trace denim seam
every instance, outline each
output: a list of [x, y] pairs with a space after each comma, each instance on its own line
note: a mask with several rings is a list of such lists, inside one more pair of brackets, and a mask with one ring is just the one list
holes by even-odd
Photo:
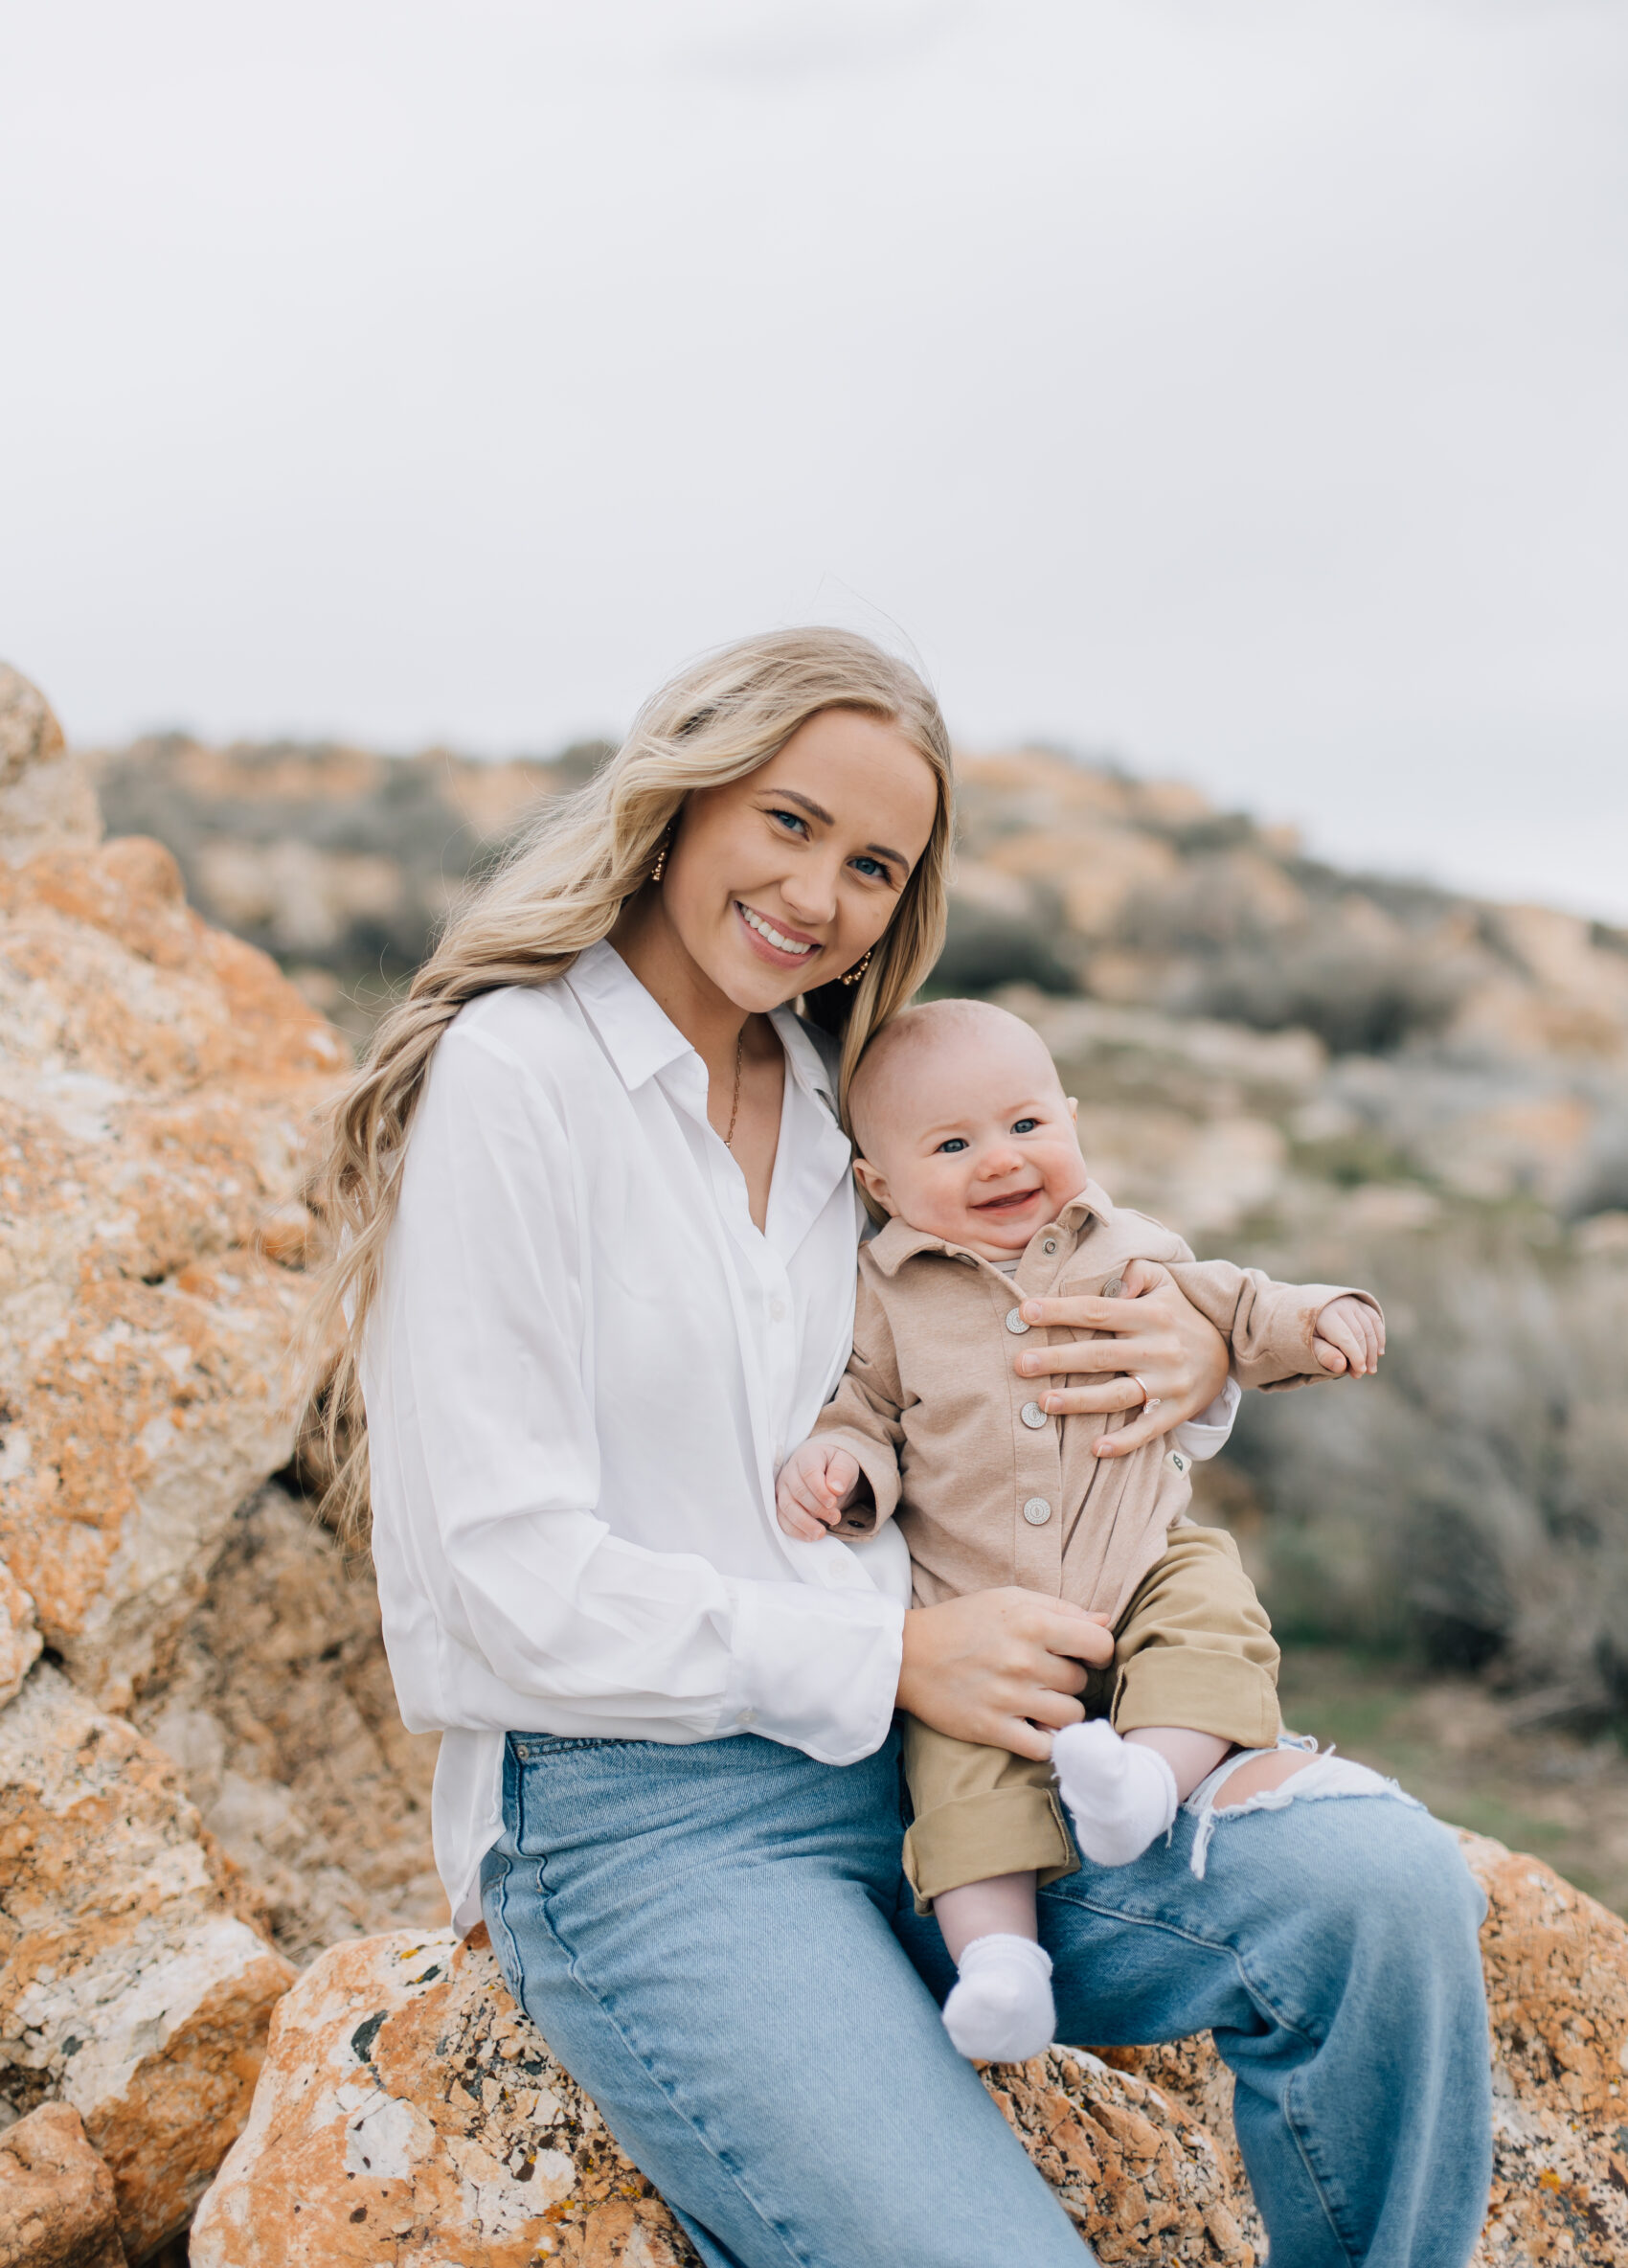
[[1291, 2100], [1294, 2079], [1292, 2074], [1284, 2087], [1281, 2111], [1284, 2126], [1292, 2138], [1314, 2192], [1318, 2199], [1335, 2241], [1347, 2260], [1355, 2264], [1361, 2256], [1348, 2242], [1324, 2184], [1313, 2160], [1311, 2137], [1296, 2118]]
[[507, 1916], [508, 1894], [512, 1867], [506, 1854], [502, 1859], [502, 1875], [496, 1886], [496, 1920], [506, 1941], [510, 1955], [510, 1965], [507, 1970], [501, 1956], [497, 1956], [500, 1969], [508, 1982], [510, 1975], [517, 1981], [519, 1988], [514, 1995], [524, 2007], [525, 1973], [517, 1940]]

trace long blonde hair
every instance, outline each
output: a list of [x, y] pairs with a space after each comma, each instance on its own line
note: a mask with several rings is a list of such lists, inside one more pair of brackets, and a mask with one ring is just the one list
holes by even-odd
[[563, 974], [581, 952], [609, 935], [626, 899], [647, 882], [659, 844], [690, 790], [738, 780], [770, 760], [803, 724], [825, 710], [848, 708], [891, 723], [926, 760], [938, 778], [938, 806], [931, 837], [857, 987], [825, 987], [804, 1004], [816, 1022], [843, 1034], [839, 1103], [867, 1039], [910, 1000], [939, 954], [945, 927], [945, 876], [954, 822], [949, 737], [937, 701], [916, 671], [857, 634], [818, 627], [766, 634], [723, 647], [683, 671], [644, 703], [621, 749], [580, 791], [549, 803], [494, 872], [458, 908], [402, 1000], [381, 1022], [360, 1067], [333, 1110], [327, 1151], [312, 1195], [330, 1251], [306, 1324], [307, 1379], [321, 1446], [315, 1463], [328, 1476], [322, 1512], [345, 1535], [358, 1542], [366, 1531], [369, 1496], [367, 1442], [357, 1360], [376, 1291], [415, 1108], [436, 1043], [465, 1002], [502, 986], [542, 986]]

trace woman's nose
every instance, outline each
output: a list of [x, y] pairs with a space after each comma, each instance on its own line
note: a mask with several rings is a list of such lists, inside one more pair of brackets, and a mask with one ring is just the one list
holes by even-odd
[[817, 858], [800, 863], [780, 883], [781, 895], [790, 916], [810, 925], [833, 921], [837, 909], [837, 888], [839, 869], [834, 863], [828, 867]]

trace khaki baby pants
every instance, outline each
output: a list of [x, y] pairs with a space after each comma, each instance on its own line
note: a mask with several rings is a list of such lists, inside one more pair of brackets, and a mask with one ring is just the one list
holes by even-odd
[[[1171, 1530], [1167, 1550], [1141, 1583], [1116, 1627], [1113, 1664], [1090, 1672], [1082, 1698], [1088, 1717], [1108, 1715], [1117, 1731], [1169, 1725], [1209, 1733], [1244, 1747], [1271, 1746], [1280, 1728], [1275, 1678], [1279, 1656], [1265, 1615], [1229, 1534], [1212, 1528], [1183, 1526]], [[957, 1740], [906, 1716], [903, 1725], [905, 1766], [916, 1816], [905, 1839], [903, 1864], [920, 1913], [943, 1891], [1004, 1873], [1035, 1869], [1043, 1883], [1074, 1871], [1078, 1864], [1049, 1764]]]

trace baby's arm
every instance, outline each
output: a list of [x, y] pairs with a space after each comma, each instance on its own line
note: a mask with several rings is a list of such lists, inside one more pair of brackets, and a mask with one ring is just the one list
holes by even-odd
[[1221, 1260], [1169, 1262], [1169, 1271], [1191, 1304], [1215, 1324], [1232, 1348], [1233, 1374], [1242, 1386], [1273, 1390], [1340, 1375], [1363, 1376], [1375, 1370], [1385, 1343], [1383, 1314], [1371, 1294], [1350, 1286], [1281, 1284], [1258, 1270]]

